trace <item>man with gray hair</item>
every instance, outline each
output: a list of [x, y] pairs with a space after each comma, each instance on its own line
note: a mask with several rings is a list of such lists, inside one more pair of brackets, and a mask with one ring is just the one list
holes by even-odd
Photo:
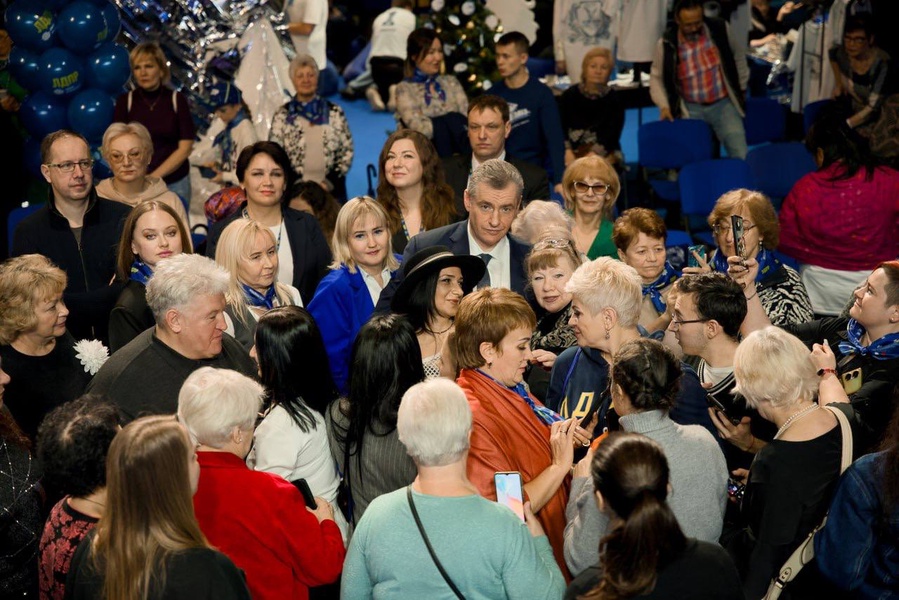
[[[482, 163], [473, 171], [464, 194], [464, 206], [468, 213], [468, 219], [413, 236], [406, 247], [403, 259], [404, 263], [419, 250], [437, 245], [447, 246], [454, 254], [479, 256], [487, 264], [487, 271], [476, 287], [503, 287], [524, 295], [527, 285], [527, 281], [524, 269], [524, 261], [532, 246], [510, 235], [510, 228], [521, 207], [524, 184], [521, 174], [513, 165], [501, 159], [491, 159]], [[402, 278], [395, 276], [383, 291], [378, 302], [377, 311], [388, 311], [391, 299]]]
[[252, 377], [256, 375], [256, 366], [241, 345], [225, 332], [226, 326], [223, 314], [229, 279], [228, 273], [209, 259], [198, 255], [182, 254], [161, 262], [147, 285], [147, 301], [157, 324], [141, 334], [114, 354], [103, 366], [88, 386], [89, 392], [105, 395], [122, 410], [127, 421], [148, 414], [174, 414], [177, 408], [178, 394], [183, 383], [193, 371], [203, 366], [231, 369]]

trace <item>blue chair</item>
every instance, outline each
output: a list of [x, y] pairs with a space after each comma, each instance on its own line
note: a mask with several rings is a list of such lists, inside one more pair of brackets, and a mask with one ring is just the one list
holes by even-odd
[[[695, 119], [677, 119], [673, 121], [657, 121], [643, 124], [638, 130], [638, 151], [640, 159], [640, 166], [644, 169], [658, 169], [662, 170], [679, 169], [694, 162], [710, 159], [712, 155], [712, 136], [711, 129], [704, 121]], [[647, 177], [647, 181], [657, 195], [664, 200], [671, 202], [679, 200], [680, 195], [677, 182], [666, 179], [651, 179]]]
[[804, 107], [803, 112], [804, 131], [807, 133], [810, 127], [818, 117], [821, 111], [833, 102], [831, 99], [825, 99], [814, 102], [808, 104]]
[[746, 159], [755, 180], [756, 189], [766, 194], [778, 210], [782, 204], [784, 199], [795, 184], [801, 177], [816, 170], [816, 165], [812, 157], [803, 144], [799, 142], [782, 142], [761, 146], [750, 150]]
[[717, 245], [709, 230], [707, 219], [719, 197], [730, 190], [741, 188], [752, 188], [754, 184], [749, 166], [744, 160], [727, 158], [702, 161], [687, 165], [681, 170], [679, 179], [682, 215], [687, 229], [695, 239], [713, 246]]
[[25, 200], [20, 206], [13, 209], [9, 214], [7, 220], [8, 242], [8, 253], [12, 254], [12, 247], [15, 229], [22, 220], [42, 207], [44, 205], [39, 203], [31, 204]]
[[749, 97], [746, 102], [746, 111], [744, 121], [744, 126], [748, 145], [753, 146], [761, 143], [778, 141], [784, 138], [786, 131], [786, 108], [772, 98], [761, 98]]

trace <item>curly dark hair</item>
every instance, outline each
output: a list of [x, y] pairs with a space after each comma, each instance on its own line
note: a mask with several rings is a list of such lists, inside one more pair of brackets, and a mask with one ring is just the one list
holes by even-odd
[[45, 471], [44, 481], [55, 491], [77, 497], [87, 496], [106, 484], [106, 458], [111, 442], [121, 427], [123, 419], [117, 407], [101, 396], [88, 394], [57, 407], [46, 416], [39, 428], [37, 438], [37, 456]]

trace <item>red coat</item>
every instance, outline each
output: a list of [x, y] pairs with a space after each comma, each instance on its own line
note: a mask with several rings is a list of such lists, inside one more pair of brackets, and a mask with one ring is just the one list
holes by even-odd
[[248, 586], [254, 600], [277, 599], [309, 599], [308, 587], [334, 582], [341, 574], [345, 551], [340, 531], [334, 521], [328, 520], [319, 524], [315, 516], [306, 509], [302, 496], [294, 486], [277, 475], [250, 470], [240, 458], [228, 452], [198, 452], [201, 469], [198, 490], [194, 497], [194, 508], [201, 529], [210, 543], [226, 555], [245, 572]]

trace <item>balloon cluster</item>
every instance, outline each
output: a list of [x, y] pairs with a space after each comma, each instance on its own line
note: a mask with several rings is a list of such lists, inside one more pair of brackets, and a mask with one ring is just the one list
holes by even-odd
[[7, 30], [14, 44], [9, 59], [10, 72], [20, 85], [30, 92], [22, 104], [19, 113], [22, 122], [32, 137], [26, 145], [26, 164], [33, 168], [36, 161], [28, 155], [37, 148], [43, 136], [63, 128], [70, 128], [84, 135], [93, 147], [98, 145], [113, 116], [114, 97], [121, 93], [130, 73], [129, 52], [115, 41], [121, 28], [118, 8], [108, 0], [16, 0], [6, 11]]

